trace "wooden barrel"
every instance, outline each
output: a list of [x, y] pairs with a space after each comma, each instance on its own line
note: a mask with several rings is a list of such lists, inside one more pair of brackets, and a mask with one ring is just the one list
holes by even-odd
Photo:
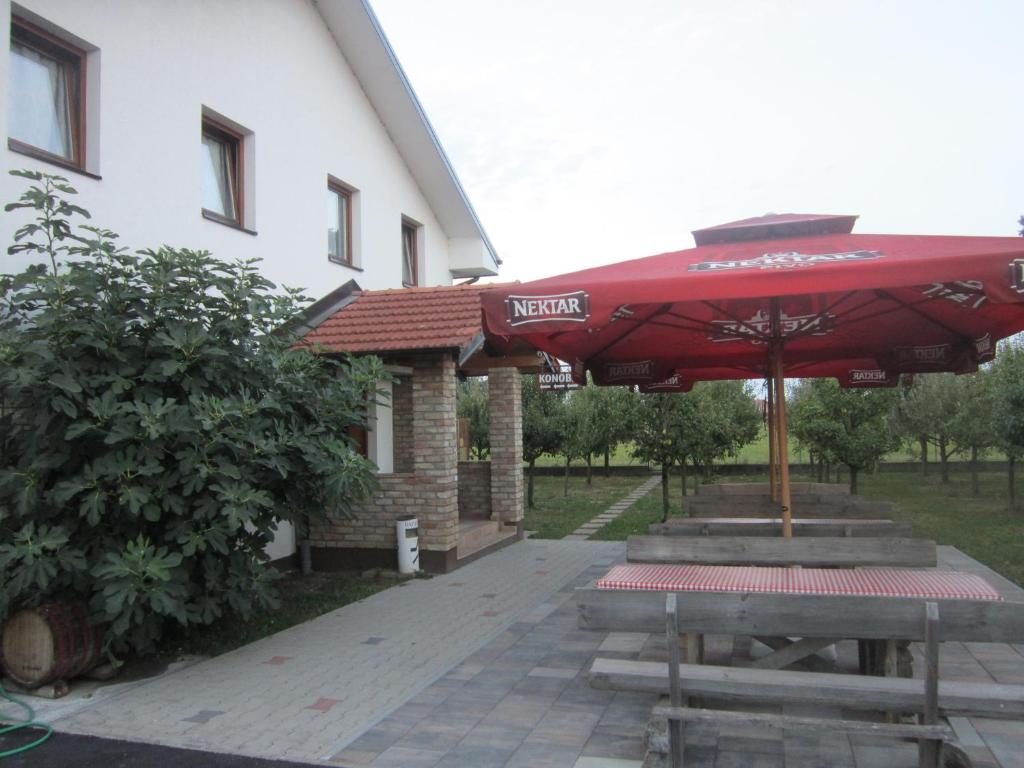
[[102, 646], [103, 628], [90, 625], [87, 607], [82, 604], [53, 603], [19, 611], [4, 624], [2, 640], [2, 660], [4, 672], [17, 683], [27, 688], [33, 688], [60, 680], [67, 680], [90, 670], [98, 663]]

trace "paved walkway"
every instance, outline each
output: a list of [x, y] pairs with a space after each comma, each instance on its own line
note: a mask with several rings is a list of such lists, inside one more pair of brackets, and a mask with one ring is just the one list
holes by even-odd
[[[102, 689], [94, 699], [59, 705], [39, 713], [61, 731], [348, 768], [639, 768], [644, 752], [642, 736], [654, 695], [592, 690], [586, 676], [593, 656], [665, 661], [666, 653], [662, 634], [588, 632], [577, 628], [574, 589], [595, 579], [626, 554], [623, 542], [523, 541], [446, 576], [407, 583], [235, 651], [144, 682]], [[905, 768], [918, 765], [914, 745], [865, 737], [695, 727], [687, 729], [687, 765], [696, 768]], [[941, 654], [943, 679], [1024, 684], [1024, 645], [945, 643]], [[1023, 768], [1024, 723], [956, 717], [951, 723], [978, 768]], [[940, 565], [979, 573], [1010, 599], [1021, 600], [1022, 590], [951, 547], [939, 547]], [[726, 636], [708, 636], [707, 652], [714, 663], [729, 663], [740, 646]], [[856, 644], [838, 643], [840, 666], [856, 669]], [[235, 765], [211, 756], [209, 765]], [[914, 646], [917, 672], [921, 669], [920, 649]]]
[[[540, 622], [518, 622], [333, 757], [331, 764], [382, 768], [641, 768], [646, 749], [642, 737], [658, 695], [592, 689], [586, 673], [594, 656], [667, 662], [664, 634], [608, 633], [578, 629], [574, 589], [602, 576], [606, 566], [595, 564], [546, 602], [555, 608]], [[917, 768], [917, 745], [870, 736], [823, 732], [778, 731], [754, 726], [690, 726], [686, 730], [686, 762], [687, 768]], [[942, 645], [942, 679], [1010, 683], [1024, 683], [1024, 646], [950, 642]], [[1024, 723], [976, 718], [951, 718], [951, 724], [977, 768], [1021, 768], [1024, 764]], [[1024, 591], [952, 547], [939, 547], [940, 566], [979, 573], [1010, 599], [1021, 600]], [[710, 663], [731, 665], [739, 653], [761, 655], [769, 650], [757, 643], [737, 644], [732, 636], [708, 635], [706, 650]], [[782, 711], [794, 715], [863, 718], [865, 713], [794, 705], [782, 707], [763, 706], [756, 711]], [[856, 641], [838, 642], [839, 668], [852, 673], [858, 666]], [[917, 675], [925, 666], [919, 647], [913, 645]], [[728, 702], [716, 702], [714, 706], [729, 708]]]
[[557, 607], [547, 601], [592, 566], [605, 568], [624, 553], [623, 543], [527, 540], [510, 546], [450, 574], [426, 580], [414, 580], [242, 648], [89, 702], [80, 702], [60, 719], [43, 712], [62, 731], [269, 758], [320, 762], [342, 751], [349, 742], [515, 624], [539, 622]]
[[617, 518], [626, 510], [656, 487], [660, 485], [661, 481], [660, 475], [649, 479], [620, 501], [610, 507], [604, 512], [586, 523], [565, 538], [573, 540], [580, 540], [587, 539], [598, 530]]

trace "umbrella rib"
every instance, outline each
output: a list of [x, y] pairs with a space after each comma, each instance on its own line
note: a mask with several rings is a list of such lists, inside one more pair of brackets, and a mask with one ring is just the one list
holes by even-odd
[[919, 308], [921, 304], [929, 303], [935, 301], [937, 297], [930, 297], [920, 302], [913, 304], [908, 303], [901, 300], [884, 290], [876, 289], [877, 294], [897, 303], [904, 308], [920, 317], [926, 321], [959, 338], [967, 342], [971, 341], [970, 337], [966, 336], [961, 332], [934, 318]]
[[749, 339], [750, 335], [741, 332], [726, 328], [716, 328], [710, 323], [676, 312], [666, 312], [669, 316], [690, 322], [695, 324], [695, 327], [680, 326], [676, 326], [665, 323], [651, 323], [658, 325], [706, 334], [717, 333], [724, 335], [731, 335], [738, 339]]
[[797, 339], [809, 335], [814, 335], [812, 328], [818, 319], [824, 318], [843, 303], [855, 295], [855, 291], [849, 291], [838, 299], [833, 303], [805, 320], [796, 327], [792, 333], [786, 336], [787, 341]]
[[[762, 333], [752, 326], [747, 322], [740, 319], [733, 313], [720, 306], [717, 306], [708, 301], [701, 301], [701, 303], [709, 308], [713, 311], [719, 311], [735, 322], [740, 326], [748, 329], [751, 334], [742, 334], [735, 332], [739, 338], [749, 338], [751, 335], [766, 342], [769, 340], [769, 336]], [[709, 325], [712, 329], [714, 326]]]
[[633, 328], [629, 328], [623, 333], [610, 341], [605, 345], [588, 356], [588, 361], [602, 354], [611, 347], [621, 342], [641, 328], [645, 324], [658, 315], [666, 313], [671, 305], [666, 303], [659, 306], [646, 317], [642, 320], [635, 318], [631, 318], [636, 324]]

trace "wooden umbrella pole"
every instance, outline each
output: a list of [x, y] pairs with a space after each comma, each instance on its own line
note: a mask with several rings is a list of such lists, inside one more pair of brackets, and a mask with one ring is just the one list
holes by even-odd
[[791, 504], [785, 400], [784, 377], [782, 358], [782, 348], [781, 343], [775, 345], [773, 351], [773, 368], [775, 380], [775, 407], [777, 422], [777, 450], [778, 456], [780, 495], [783, 523], [783, 537], [792, 538]]
[[769, 458], [769, 474], [770, 496], [773, 502], [778, 502], [778, 491], [776, 477], [777, 466], [776, 457], [775, 419], [774, 404], [774, 384], [771, 371], [766, 379], [767, 393], [767, 423]]

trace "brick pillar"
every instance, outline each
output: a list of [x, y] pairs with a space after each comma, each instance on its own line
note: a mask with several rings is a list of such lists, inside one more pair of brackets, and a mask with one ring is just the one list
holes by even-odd
[[521, 406], [521, 379], [517, 368], [491, 369], [488, 376], [488, 402], [490, 417], [491, 493], [492, 519], [511, 525], [523, 519], [522, 425]]
[[413, 469], [416, 481], [421, 547], [426, 550], [447, 551], [456, 548], [458, 533], [458, 487], [456, 393], [456, 374], [454, 358], [449, 354], [420, 358], [415, 362], [412, 382], [413, 452]]

